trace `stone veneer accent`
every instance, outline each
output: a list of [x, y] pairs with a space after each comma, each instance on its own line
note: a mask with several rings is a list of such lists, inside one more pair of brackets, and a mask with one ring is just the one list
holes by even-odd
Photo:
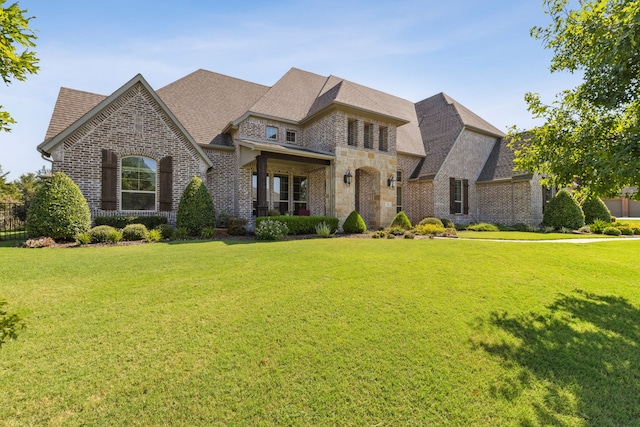
[[[106, 212], [100, 210], [101, 201], [102, 175], [100, 161], [102, 148], [114, 151], [118, 157], [133, 155], [148, 157], [158, 162], [165, 156], [173, 156], [173, 195], [172, 202], [174, 213], [177, 208], [182, 192], [192, 177], [197, 175], [205, 179], [206, 164], [191, 144], [141, 84], [136, 84], [91, 120], [83, 125], [56, 147], [51, 154], [53, 159], [52, 172], [63, 171], [76, 183], [87, 200], [94, 215], [119, 214], [133, 215], [148, 214], [152, 211], [126, 211]], [[120, 186], [120, 161], [118, 167], [118, 186]], [[167, 214], [171, 220], [173, 215]], [[157, 211], [153, 214], [163, 214]]]

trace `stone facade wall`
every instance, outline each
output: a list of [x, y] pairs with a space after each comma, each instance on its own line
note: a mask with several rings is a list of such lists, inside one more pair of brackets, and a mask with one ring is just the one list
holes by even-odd
[[[468, 130], [464, 130], [455, 143], [439, 171], [434, 179], [434, 217], [451, 219], [454, 223], [465, 224], [478, 221], [478, 200], [475, 183], [483, 168], [496, 142], [496, 138]], [[450, 184], [448, 180], [452, 177], [458, 179], [467, 179], [469, 183], [469, 214], [450, 214]]]
[[[175, 213], [184, 188], [195, 174], [205, 180], [206, 164], [192, 145], [178, 129], [146, 90], [142, 84], [137, 84], [121, 96], [94, 118], [82, 126], [55, 148], [51, 154], [53, 159], [52, 172], [63, 171], [79, 186], [92, 211], [100, 214], [102, 181], [101, 162], [102, 156], [101, 149], [108, 149], [114, 151], [119, 159], [124, 156], [144, 156], [158, 162], [165, 156], [173, 156], [173, 192], [172, 205]], [[150, 211], [125, 212], [130, 215], [143, 214]], [[118, 189], [120, 185], [120, 161], [118, 167]], [[120, 208], [120, 200], [117, 201], [118, 213]], [[156, 196], [156, 207], [160, 204]]]

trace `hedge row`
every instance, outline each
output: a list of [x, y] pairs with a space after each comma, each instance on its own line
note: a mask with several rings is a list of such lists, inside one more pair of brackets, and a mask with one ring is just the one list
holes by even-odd
[[143, 224], [150, 230], [154, 229], [163, 224], [167, 224], [167, 218], [164, 216], [97, 216], [95, 219], [95, 226], [106, 225], [119, 229], [123, 229], [130, 224]]
[[331, 227], [331, 232], [334, 233], [338, 228], [339, 222], [338, 218], [321, 216], [270, 216], [268, 217], [260, 217], [256, 218], [256, 229], [260, 224], [260, 223], [267, 220], [278, 221], [286, 225], [287, 225], [290, 235], [312, 234], [316, 234], [316, 226], [320, 223], [324, 222]]

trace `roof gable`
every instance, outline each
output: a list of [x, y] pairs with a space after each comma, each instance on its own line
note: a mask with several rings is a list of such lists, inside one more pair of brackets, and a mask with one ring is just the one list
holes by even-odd
[[146, 81], [139, 73], [128, 82], [109, 96], [105, 98], [75, 121], [70, 125], [53, 137], [44, 141], [37, 147], [40, 152], [49, 154], [52, 150], [84, 125], [105, 111], [111, 105], [137, 85], [141, 85], [145, 90], [174, 124], [179, 132], [183, 134], [186, 139], [206, 164], [210, 167], [213, 165], [211, 161], [186, 130]]

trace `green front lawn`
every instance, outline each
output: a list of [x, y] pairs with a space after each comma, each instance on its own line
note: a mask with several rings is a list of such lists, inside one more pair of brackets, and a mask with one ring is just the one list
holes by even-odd
[[0, 246], [0, 295], [9, 300], [8, 309], [24, 316], [28, 327], [18, 339], [0, 348], [0, 425], [141, 425], [455, 425], [582, 426], [635, 425], [640, 418], [640, 290], [640, 242], [627, 240], [580, 245], [549, 243], [508, 243], [458, 240], [354, 239], [337, 238], [269, 243], [220, 241], [112, 247], [30, 250]]
[[615, 238], [612, 236], [593, 234], [584, 234], [586, 235], [567, 233], [552, 233], [530, 232], [506, 231], [499, 231], [495, 232], [489, 231], [457, 231], [458, 238], [475, 239], [504, 240], [529, 240], [533, 241], [538, 240], [557, 240], [580, 239], [590, 239]]

